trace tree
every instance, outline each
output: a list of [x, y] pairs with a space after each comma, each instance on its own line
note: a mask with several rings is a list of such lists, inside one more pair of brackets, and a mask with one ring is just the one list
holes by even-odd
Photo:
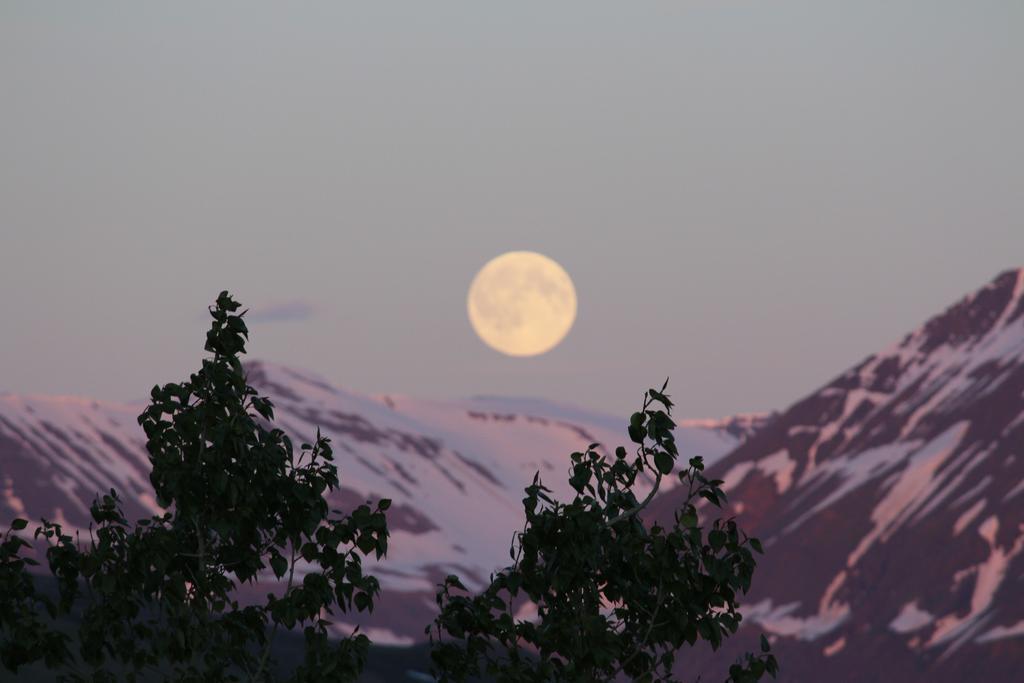
[[[278, 628], [304, 627], [305, 659], [289, 679], [295, 681], [354, 681], [363, 666], [370, 641], [361, 633], [332, 643], [327, 631], [333, 611], [371, 610], [380, 588], [376, 579], [363, 571], [361, 556], [386, 554], [388, 537], [385, 513], [391, 501], [357, 507], [348, 515], [329, 509], [323, 494], [340, 485], [329, 441], [318, 432], [314, 441], [296, 450], [285, 432], [272, 427], [273, 403], [247, 384], [240, 359], [249, 335], [237, 302], [224, 291], [210, 310], [213, 319], [204, 348], [212, 355], [188, 381], [153, 388], [149, 405], [138, 419], [146, 434], [153, 487], [164, 514], [128, 523], [115, 490], [94, 500], [88, 542], [72, 538], [60, 525], [44, 520], [34, 533], [47, 541], [46, 559], [60, 589], [56, 601], [37, 591], [26, 569], [35, 561], [19, 554], [29, 543], [15, 533], [27, 527], [26, 520], [16, 519], [0, 544], [0, 664], [16, 672], [21, 666], [39, 660], [70, 681], [162, 680], [173, 681], [270, 681], [270, 647]], [[269, 593], [265, 603], [241, 605], [235, 593], [240, 584], [254, 582], [268, 571], [285, 585], [279, 595]], [[53, 621], [70, 615], [75, 608], [78, 625], [73, 639]]]
[[[514, 564], [493, 575], [483, 591], [471, 596], [457, 576], [448, 576], [436, 596], [441, 613], [428, 630], [435, 674], [442, 682], [460, 682], [482, 675], [494, 676], [499, 683], [574, 682], [614, 681], [624, 675], [637, 682], [671, 681], [676, 651], [704, 639], [715, 649], [740, 626], [737, 595], [748, 591], [756, 564], [752, 551], [762, 552], [760, 541], [746, 536], [732, 519], [715, 521], [706, 529], [699, 524], [697, 502], [702, 499], [717, 507], [726, 500], [719, 480], [705, 479], [702, 458], [694, 457], [677, 475], [687, 494], [669, 529], [644, 523], [640, 515], [656, 494], [664, 478], [672, 475], [678, 459], [666, 381], [660, 392], [652, 388], [645, 395], [642, 409], [630, 417], [629, 436], [636, 445], [635, 458], [620, 446], [611, 459], [597, 452], [598, 443], [572, 455], [570, 484], [577, 494], [568, 504], [557, 501], [536, 475], [523, 500], [526, 518], [509, 551]], [[728, 682], [745, 683], [777, 672], [777, 663], [763, 635], [760, 655], [747, 655], [731, 667]], [[653, 473], [654, 485], [641, 502], [632, 491], [644, 473]]]
[[[213, 321], [204, 346], [211, 355], [186, 382], [153, 387], [150, 404], [138, 419], [146, 434], [152, 485], [164, 513], [129, 524], [115, 490], [95, 499], [86, 542], [44, 518], [34, 536], [45, 541], [47, 564], [57, 583], [56, 600], [38, 589], [28, 570], [36, 561], [24, 556], [26, 520], [17, 518], [0, 540], [0, 665], [14, 672], [35, 661], [59, 672], [66, 681], [271, 681], [271, 643], [279, 628], [304, 627], [305, 658], [288, 680], [305, 683], [356, 680], [365, 662], [370, 640], [358, 633], [336, 642], [327, 637], [332, 613], [372, 610], [380, 589], [377, 580], [363, 571], [362, 556], [384, 557], [388, 547], [387, 500], [356, 507], [349, 515], [330, 509], [323, 495], [340, 485], [328, 438], [320, 436], [296, 450], [285, 433], [273, 427], [273, 404], [248, 385], [240, 359], [249, 335], [238, 303], [224, 291], [210, 310]], [[677, 649], [703, 639], [716, 648], [740, 626], [737, 595], [748, 591], [761, 543], [745, 535], [731, 518], [700, 526], [698, 500], [717, 506], [725, 499], [720, 480], [707, 480], [698, 456], [676, 473], [687, 494], [668, 530], [640, 518], [679, 460], [666, 385], [646, 392], [642, 409], [630, 418], [629, 436], [637, 446], [633, 458], [620, 446], [612, 458], [598, 453], [596, 443], [571, 456], [570, 484], [577, 494], [568, 504], [554, 499], [537, 475], [526, 489], [524, 529], [512, 540], [512, 565], [494, 575], [482, 593], [470, 596], [456, 575], [447, 577], [437, 596], [440, 614], [428, 629], [435, 672], [443, 682], [490, 674], [502, 683], [611, 681], [626, 676], [641, 682], [670, 680]], [[745, 683], [777, 672], [777, 663], [762, 635], [762, 654], [746, 656], [731, 668], [729, 682]], [[240, 585], [270, 576], [284, 584], [263, 603], [241, 604], [236, 594]], [[647, 476], [653, 477], [652, 489], [639, 501], [634, 487]]]

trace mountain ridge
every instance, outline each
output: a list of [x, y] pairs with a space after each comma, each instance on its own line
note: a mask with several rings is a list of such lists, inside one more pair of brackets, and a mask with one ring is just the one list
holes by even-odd
[[[1024, 476], [1024, 269], [1004, 272], [880, 352], [871, 355], [794, 404], [709, 470], [723, 485], [732, 502], [722, 514], [736, 516], [741, 526], [764, 540], [766, 550], [743, 614], [776, 641], [786, 680], [1008, 680], [1024, 662]], [[653, 518], [669, 520], [678, 495], [670, 493], [654, 502]], [[729, 648], [749, 647], [754, 629], [744, 628]], [[872, 661], [886, 661], [886, 678], [870, 666]]]
[[[609, 450], [628, 441], [625, 420], [555, 404], [473, 399], [438, 401], [397, 396], [369, 397], [336, 387], [314, 373], [262, 361], [250, 361], [245, 366], [249, 381], [275, 403], [275, 422], [299, 443], [311, 440], [317, 429], [332, 438], [342, 486], [327, 498], [332, 506], [349, 509], [367, 500], [386, 497], [394, 501], [388, 515], [392, 538], [389, 557], [371, 565], [382, 581], [383, 596], [377, 611], [363, 622], [362, 630], [383, 643], [409, 643], [422, 637], [422, 628], [433, 618], [435, 586], [449, 573], [460, 573], [470, 586], [481, 586], [491, 572], [507, 563], [508, 542], [522, 523], [522, 491], [537, 471], [557, 494], [568, 497], [569, 454], [598, 442]], [[86, 529], [90, 520], [88, 506], [96, 494], [114, 488], [122, 495], [129, 520], [162, 512], [151, 492], [144, 434], [135, 421], [145, 404], [106, 402], [81, 397], [8, 395], [0, 397], [0, 519], [20, 517], [58, 521], [70, 529]], [[718, 424], [680, 428], [680, 445], [688, 452], [716, 460], [734, 447], [739, 438]], [[640, 482], [643, 491], [651, 482]]]

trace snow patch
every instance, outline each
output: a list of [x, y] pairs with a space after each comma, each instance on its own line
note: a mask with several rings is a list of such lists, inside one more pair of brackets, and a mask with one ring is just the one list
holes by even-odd
[[982, 562], [964, 570], [964, 574], [976, 576], [968, 614], [960, 617], [955, 613], [945, 615], [937, 621], [935, 631], [926, 645], [930, 647], [950, 643], [955, 648], [977, 628], [979, 620], [992, 605], [997, 591], [1002, 583], [1011, 560], [1024, 549], [1024, 525], [1021, 525], [1021, 532], [1009, 549], [996, 544], [999, 522], [998, 517], [991, 515], [979, 527], [978, 532], [986, 541], [989, 547], [989, 556]]
[[821, 464], [807, 483], [808, 486], [828, 486], [831, 492], [825, 498], [809, 509], [784, 529], [784, 534], [794, 530], [807, 520], [858, 488], [898, 466], [914, 448], [919, 447], [920, 442], [890, 444], [861, 452], [852, 457], [837, 458]]
[[800, 602], [793, 602], [773, 608], [771, 599], [766, 599], [749, 607], [746, 612], [746, 617], [758, 623], [766, 630], [777, 635], [793, 637], [807, 641], [815, 640], [833, 631], [849, 618], [851, 611], [848, 604], [835, 601], [834, 596], [846, 579], [846, 570], [839, 572], [832, 580], [826, 589], [820, 601], [817, 613], [806, 617], [795, 616], [791, 614], [800, 606]]
[[783, 449], [757, 460], [757, 468], [767, 476], [774, 477], [778, 493], [782, 494], [789, 489], [792, 483], [793, 474], [797, 465], [796, 461], [790, 458], [787, 449]]
[[0, 489], [0, 494], [9, 509], [13, 512], [16, 517], [28, 517], [24, 503], [14, 492], [14, 481], [8, 476], [4, 476], [3, 489]]
[[158, 503], [153, 495], [148, 492], [143, 492], [138, 497], [139, 502], [154, 515], [161, 515], [166, 511]]
[[728, 491], [735, 489], [753, 470], [761, 471], [765, 476], [774, 478], [778, 493], [782, 494], [791, 487], [793, 475], [797, 465], [796, 461], [789, 457], [788, 450], [783, 449], [755, 461], [741, 462], [731, 467], [723, 477], [723, 488]]
[[890, 622], [889, 627], [892, 631], [902, 634], [909, 633], [920, 629], [932, 623], [935, 618], [931, 613], [918, 607], [916, 600], [903, 605], [898, 615]]
[[978, 532], [988, 543], [990, 547], [995, 545], [997, 532], [998, 534], [999, 522], [998, 518], [994, 515], [987, 518], [979, 527]]
[[776, 635], [791, 637], [806, 641], [812, 641], [834, 631], [848, 618], [850, 613], [848, 606], [824, 614], [820, 613], [805, 617], [794, 616], [792, 613], [800, 607], [800, 602], [791, 602], [774, 608], [769, 598], [747, 607], [746, 618], [759, 624], [766, 630]]
[[746, 477], [755, 466], [754, 462], [747, 461], [732, 466], [725, 474], [722, 478], [723, 480], [722, 488], [727, 491], [731, 491], [737, 487]]
[[998, 626], [991, 629], [975, 639], [975, 642], [982, 643], [1008, 638], [1024, 636], [1024, 619], [1011, 626]]
[[964, 504], [979, 494], [991, 484], [994, 478], [990, 475], [985, 475], [977, 484], [970, 489], [959, 496], [951, 503], [951, 507], [957, 507]]
[[1024, 478], [1020, 482], [1003, 497], [1003, 502], [1006, 502], [1018, 495], [1024, 492]]
[[831, 657], [843, 650], [846, 644], [846, 636], [841, 636], [841, 637], [829, 645], [823, 648], [822, 652], [825, 657]]
[[954, 524], [953, 529], [953, 535], [957, 536], [977, 517], [986, 505], [986, 499], [980, 499], [970, 508], [960, 515]]
[[347, 637], [353, 634], [357, 628], [359, 633], [363, 634], [369, 637], [374, 644], [396, 646], [408, 646], [416, 643], [417, 639], [412, 637], [399, 635], [387, 628], [369, 627], [362, 625], [357, 625], [341, 622], [333, 624], [329, 627], [341, 637]]
[[916, 509], [931, 498], [938, 483], [937, 471], [953, 452], [967, 430], [969, 423], [960, 421], [913, 453], [908, 463], [888, 492], [870, 514], [875, 527], [861, 541], [848, 558], [847, 565], [853, 567], [876, 541], [885, 542], [910, 516]]

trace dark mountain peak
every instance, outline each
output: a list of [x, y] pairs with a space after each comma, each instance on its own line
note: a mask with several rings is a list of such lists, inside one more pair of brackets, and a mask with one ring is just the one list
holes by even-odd
[[1003, 272], [987, 285], [963, 298], [941, 314], [928, 321], [918, 332], [907, 337], [903, 343], [912, 343], [916, 337], [920, 340], [919, 347], [922, 352], [929, 353], [944, 346], [957, 347], [983, 339], [1000, 322], [1007, 324], [1013, 323], [1024, 305], [1021, 295], [1021, 284], [1024, 279], [1024, 270], [1016, 269]]
[[[793, 680], [879, 680], [874, 663], [886, 661], [887, 680], [1011, 680], [1024, 662], [1024, 314], [1024, 270], [1007, 271], [919, 327], [900, 342], [869, 357], [786, 410], [709, 471], [723, 480], [733, 506], [725, 512], [767, 542], [767, 553], [757, 573], [747, 617], [777, 638], [780, 660]], [[659, 502], [654, 516], [667, 518], [679, 494], [671, 491]]]

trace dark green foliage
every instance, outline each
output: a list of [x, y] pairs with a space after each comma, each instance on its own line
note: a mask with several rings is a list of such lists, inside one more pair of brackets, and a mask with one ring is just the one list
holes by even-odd
[[[696, 504], [699, 497], [718, 507], [725, 500], [720, 481], [704, 478], [702, 458], [692, 458], [677, 475], [687, 495], [670, 528], [645, 524], [639, 515], [676, 466], [678, 456], [670, 414], [672, 405], [663, 388], [646, 393], [643, 408], [629, 419], [629, 436], [637, 445], [634, 460], [620, 447], [611, 459], [596, 453], [597, 444], [573, 455], [569, 481], [577, 495], [568, 503], [557, 502], [536, 475], [523, 500], [527, 521], [510, 549], [514, 564], [493, 576], [481, 594], [469, 596], [457, 576], [448, 576], [437, 596], [441, 615], [427, 631], [432, 643], [435, 673], [441, 681], [462, 681], [487, 673], [503, 683], [574, 682], [612, 681], [624, 676], [635, 681], [670, 681], [676, 651], [704, 639], [715, 649], [740, 626], [737, 595], [748, 591], [756, 562], [750, 548], [759, 552], [760, 543], [744, 534], [732, 519], [700, 526]], [[746, 683], [777, 672], [777, 664], [764, 638], [760, 655], [747, 655], [730, 668], [729, 682]], [[632, 491], [639, 477], [646, 473], [655, 480], [651, 492], [640, 502]], [[516, 618], [525, 607], [537, 610], [535, 619]]]
[[[94, 500], [88, 540], [73, 537], [45, 519], [34, 535], [46, 543], [46, 558], [56, 586], [53, 596], [40, 593], [27, 569], [35, 560], [24, 556], [26, 520], [16, 519], [0, 541], [0, 666], [16, 673], [32, 663], [58, 672], [58, 680], [100, 683], [118, 681], [270, 681], [284, 670], [270, 655], [276, 631], [302, 627], [303, 653], [285, 680], [307, 683], [356, 680], [366, 660], [370, 641], [363, 634], [332, 642], [326, 632], [333, 612], [373, 610], [379, 583], [363, 571], [361, 556], [382, 557], [387, 551], [386, 499], [345, 514], [329, 509], [323, 495], [339, 486], [329, 440], [321, 436], [296, 450], [287, 435], [272, 426], [274, 405], [247, 384], [240, 361], [249, 334], [237, 303], [224, 291], [216, 301], [205, 347], [212, 355], [187, 382], [155, 387], [139, 422], [146, 434], [154, 491], [167, 513], [128, 523], [115, 490]], [[611, 458], [598, 454], [596, 443], [571, 456], [570, 484], [577, 494], [568, 504], [555, 500], [537, 476], [525, 492], [526, 523], [511, 545], [512, 565], [494, 576], [481, 595], [470, 596], [458, 578], [449, 575], [437, 596], [441, 613], [429, 628], [434, 670], [443, 682], [488, 676], [502, 683], [633, 681], [669, 681], [677, 650], [702, 639], [716, 648], [740, 626], [737, 596], [748, 591], [761, 543], [743, 533], [732, 519], [701, 525], [696, 504], [701, 498], [718, 507], [725, 500], [720, 481], [704, 478], [701, 458], [692, 458], [677, 474], [687, 495], [670, 528], [646, 524], [639, 516], [678, 464], [670, 402], [664, 387], [647, 391], [642, 409], [630, 417], [629, 434], [637, 447], [633, 456], [620, 446]], [[778, 671], [768, 643], [762, 636], [761, 651], [732, 665], [728, 682], [747, 683]], [[238, 585], [272, 576], [284, 582], [284, 591], [262, 603], [243, 605], [235, 598]], [[641, 477], [653, 478], [653, 488], [641, 502], [632, 491]], [[536, 619], [516, 618], [522, 608], [535, 608]]]
[[[0, 546], [0, 663], [14, 671], [26, 663], [43, 660], [69, 681], [159, 680], [176, 681], [262, 681], [271, 679], [270, 642], [278, 628], [303, 627], [306, 656], [289, 681], [355, 681], [366, 657], [369, 640], [362, 634], [338, 642], [328, 639], [327, 626], [334, 611], [371, 610], [379, 590], [377, 579], [364, 573], [360, 556], [382, 557], [387, 549], [386, 500], [356, 508], [347, 516], [328, 507], [323, 494], [339, 485], [329, 440], [321, 436], [296, 450], [283, 431], [270, 427], [274, 406], [248, 385], [238, 356], [244, 353], [248, 333], [237, 303], [224, 291], [211, 310], [213, 322], [204, 347], [212, 354], [188, 381], [153, 388], [150, 405], [138, 419], [145, 432], [157, 500], [169, 512], [129, 524], [114, 490], [94, 501], [91, 510], [94, 521], [88, 542], [66, 535], [59, 525], [44, 521], [35, 534], [48, 542], [47, 561], [60, 589], [57, 604], [36, 593], [19, 552], [28, 543], [8, 532]], [[268, 593], [265, 604], [239, 605], [234, 589], [268, 571], [286, 583], [281, 595]], [[64, 617], [81, 602], [80, 626], [72, 637], [47, 624], [41, 615]], [[296, 578], [296, 562], [305, 561], [301, 581]], [[12, 529], [24, 529], [25, 520], [15, 520]]]
[[46, 596], [38, 593], [27, 571], [27, 566], [38, 564], [34, 559], [20, 557], [21, 548], [28, 547], [29, 543], [12, 532], [26, 529], [27, 520], [15, 519], [0, 542], [0, 665], [11, 670], [16, 670], [25, 664], [42, 658], [49, 664], [58, 662], [69, 657], [66, 639], [49, 627], [42, 615], [43, 610], [51, 617], [57, 614], [57, 606]]

